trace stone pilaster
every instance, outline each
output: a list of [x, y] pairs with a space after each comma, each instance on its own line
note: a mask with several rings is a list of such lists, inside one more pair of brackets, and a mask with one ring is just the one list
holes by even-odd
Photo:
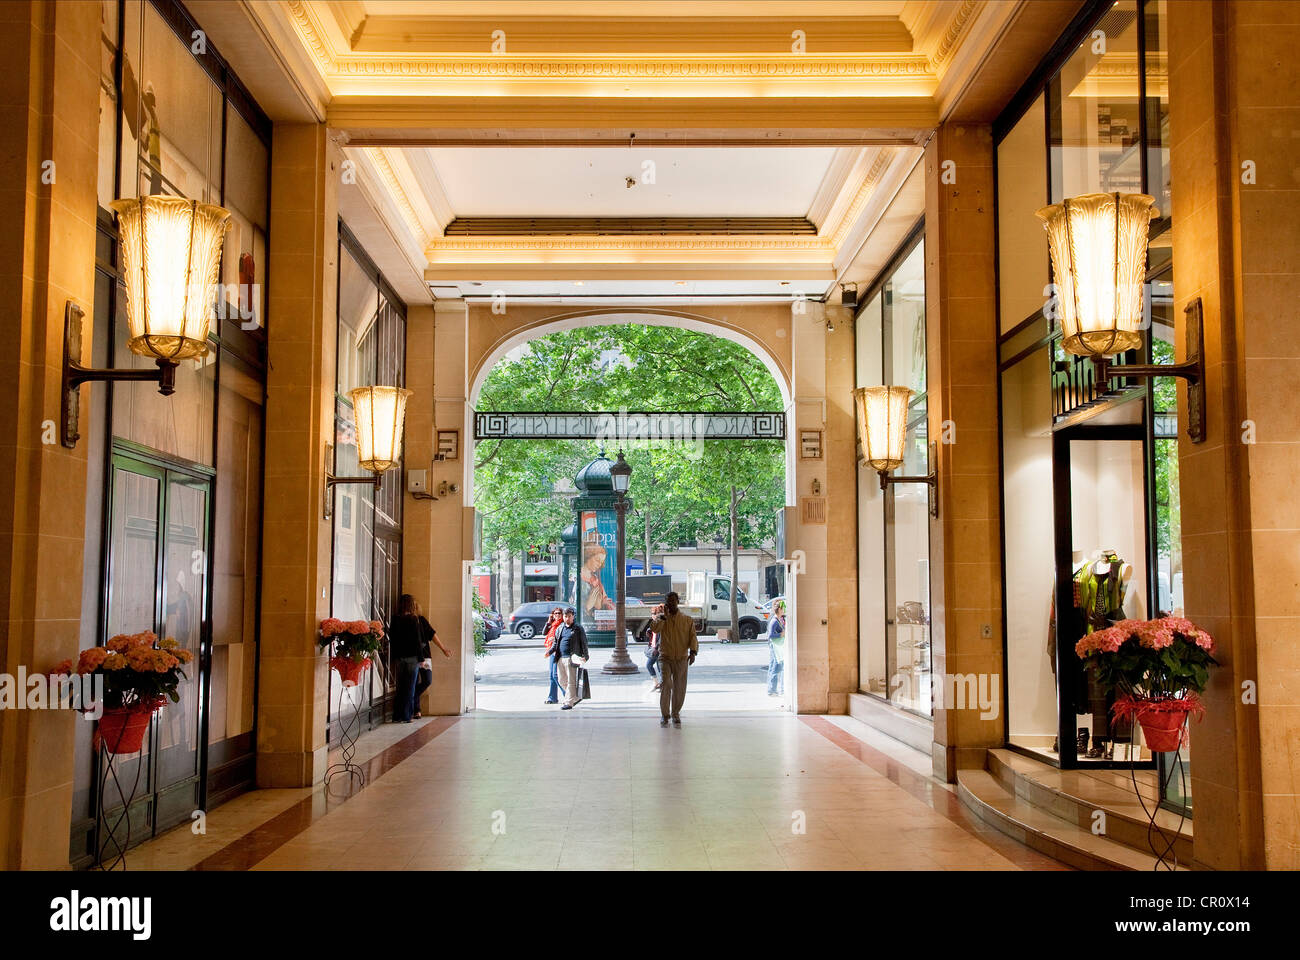
[[[84, 537], [86, 441], [71, 450], [60, 445], [59, 428], [65, 302], [75, 300], [84, 310], [83, 343], [89, 350], [93, 314], [98, 152], [99, 4], [92, 2], [17, 2], [0, 5], [0, 44], [6, 52], [0, 96], [0, 221], [6, 225], [0, 247], [0, 325], [7, 346], [0, 357], [0, 624], [0, 672], [45, 671], [78, 652]], [[51, 869], [67, 866], [72, 795], [75, 715], [68, 711], [4, 710], [0, 722], [0, 869]], [[97, 427], [82, 419], [82, 434]]]
[[337, 271], [337, 190], [341, 152], [320, 124], [276, 125], [273, 136], [268, 319], [269, 355], [264, 506], [257, 775], [259, 787], [310, 786], [322, 777], [328, 756], [325, 738], [329, 675], [328, 658], [318, 652], [315, 639], [319, 621], [329, 614], [331, 578], [331, 525], [323, 516], [325, 445], [334, 437]]
[[[926, 295], [930, 438], [936, 439], [940, 519], [931, 523], [932, 647], [936, 694], [946, 701], [935, 709], [934, 773], [952, 782], [959, 767], [982, 766], [985, 750], [1003, 744], [1006, 706], [1000, 703], [996, 717], [983, 719], [976, 705], [954, 702], [952, 677], [975, 675], [1001, 698], [1002, 657], [999, 507], [996, 307], [994, 292], [994, 200], [992, 135], [988, 125], [946, 123], [938, 129], [926, 149]], [[950, 161], [955, 182], [943, 182], [944, 161]]]

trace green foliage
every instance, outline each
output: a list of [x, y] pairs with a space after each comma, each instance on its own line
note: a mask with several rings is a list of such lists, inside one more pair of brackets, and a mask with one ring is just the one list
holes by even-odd
[[[581, 411], [672, 411], [733, 412], [781, 409], [781, 393], [766, 367], [745, 348], [719, 337], [668, 327], [625, 325], [568, 330], [538, 338], [497, 364], [487, 378], [477, 401], [478, 410]], [[707, 441], [696, 449], [678, 444], [624, 451], [633, 469], [629, 493], [635, 508], [628, 521], [629, 554], [638, 553], [648, 517], [654, 544], [666, 545], [729, 538], [730, 486], [747, 492], [738, 509], [740, 544], [753, 546], [775, 537], [775, 512], [784, 502], [784, 448], [780, 441]], [[556, 542], [573, 517], [568, 501], [551, 493], [559, 480], [573, 478], [581, 466], [601, 452], [596, 441], [500, 440], [480, 443], [476, 457], [476, 504], [483, 517], [485, 553], [505, 548], [520, 551], [532, 543]]]
[[486, 630], [484, 619], [491, 611], [490, 607], [479, 595], [478, 591], [474, 589], [471, 593], [472, 610], [479, 615], [472, 618], [473, 627], [474, 655], [477, 660], [488, 654], [488, 648], [486, 642]]
[[1131, 636], [1113, 653], [1095, 653], [1090, 656], [1097, 667], [1098, 679], [1105, 687], [1130, 696], [1161, 698], [1182, 697], [1189, 691], [1199, 694], [1204, 692], [1209, 678], [1208, 667], [1218, 664], [1208, 651], [1178, 634], [1171, 645], [1158, 650], [1141, 644], [1136, 636]]

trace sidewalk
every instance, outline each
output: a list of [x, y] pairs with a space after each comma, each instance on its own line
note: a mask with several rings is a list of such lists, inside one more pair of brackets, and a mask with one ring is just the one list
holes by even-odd
[[[766, 695], [768, 648], [766, 641], [724, 645], [712, 639], [703, 641], [695, 665], [690, 668], [685, 711], [781, 711], [784, 699]], [[488, 645], [489, 652], [477, 665], [476, 711], [490, 713], [543, 713], [559, 711], [559, 705], [544, 705], [549, 680], [548, 663], [542, 655], [542, 643], [511, 639], [501, 648], [496, 640]], [[582, 702], [575, 710], [615, 713], [657, 713], [659, 693], [653, 690], [653, 681], [645, 671], [645, 645], [634, 643], [628, 652], [639, 673], [620, 677], [600, 672], [613, 656], [612, 648], [593, 649], [589, 668], [592, 699]]]

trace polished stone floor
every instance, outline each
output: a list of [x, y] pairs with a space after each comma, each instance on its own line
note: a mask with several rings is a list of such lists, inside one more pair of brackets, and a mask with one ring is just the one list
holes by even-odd
[[661, 728], [654, 716], [620, 717], [573, 713], [525, 718], [476, 716], [427, 719], [411, 725], [387, 726], [366, 736], [360, 758], [368, 765], [369, 783], [350, 797], [328, 797], [319, 789], [255, 791], [209, 813], [207, 835], [197, 837], [184, 825], [132, 852], [131, 869], [401, 869], [980, 870], [1061, 869], [1061, 865], [987, 828], [960, 805], [950, 788], [927, 776], [925, 758], [849, 718], [689, 712], [681, 728]]

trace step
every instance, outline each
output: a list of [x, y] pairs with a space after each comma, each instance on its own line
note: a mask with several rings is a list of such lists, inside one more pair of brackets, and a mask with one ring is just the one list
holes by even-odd
[[877, 730], [929, 756], [931, 755], [934, 737], [933, 722], [895, 708], [879, 698], [868, 694], [850, 693], [849, 698], [849, 715]]
[[[1122, 770], [1063, 770], [1006, 749], [988, 750], [986, 768], [1004, 788], [1018, 798], [1063, 820], [1090, 831], [1097, 810], [1104, 811], [1106, 838], [1125, 845], [1146, 856], [1152, 856], [1148, 841], [1148, 819], [1138, 798], [1129, 772]], [[1167, 836], [1177, 835], [1174, 852], [1179, 863], [1190, 864], [1193, 858], [1192, 821], [1170, 811], [1157, 808], [1156, 823]], [[1137, 780], [1147, 809], [1156, 809], [1156, 786], [1148, 772]]]
[[1064, 820], [1018, 797], [1004, 786], [1000, 780], [987, 770], [967, 769], [958, 771], [958, 795], [964, 804], [986, 823], [1020, 843], [1080, 870], [1107, 870], [1152, 871], [1156, 866], [1156, 860], [1149, 852], [1145, 854], [1117, 841], [1092, 834], [1090, 830]]

